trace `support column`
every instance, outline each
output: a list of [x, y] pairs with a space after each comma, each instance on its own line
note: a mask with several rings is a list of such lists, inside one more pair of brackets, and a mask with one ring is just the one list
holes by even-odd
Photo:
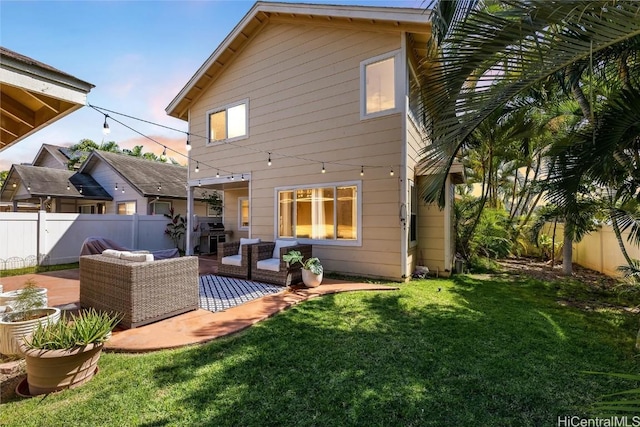
[[187, 188], [187, 228], [185, 231], [185, 255], [193, 255], [193, 251], [192, 232], [194, 224], [194, 189], [188, 183]]

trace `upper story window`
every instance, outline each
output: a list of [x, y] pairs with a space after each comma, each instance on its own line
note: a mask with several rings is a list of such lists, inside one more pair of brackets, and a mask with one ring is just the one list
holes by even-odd
[[209, 140], [209, 144], [230, 141], [248, 137], [248, 98], [239, 102], [215, 109], [207, 112], [207, 123]]
[[401, 92], [398, 88], [398, 76], [399, 52], [393, 52], [363, 61], [360, 66], [361, 76], [361, 119], [395, 113], [399, 111], [399, 105], [398, 96]]

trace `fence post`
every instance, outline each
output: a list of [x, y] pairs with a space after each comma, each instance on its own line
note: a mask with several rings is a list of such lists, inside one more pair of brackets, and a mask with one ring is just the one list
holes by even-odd
[[132, 240], [131, 244], [133, 249], [139, 249], [139, 217], [137, 213], [134, 213], [132, 217]]
[[37, 240], [38, 238], [37, 249], [37, 264], [41, 265], [46, 258], [47, 240], [47, 213], [43, 210], [38, 210], [38, 233]]

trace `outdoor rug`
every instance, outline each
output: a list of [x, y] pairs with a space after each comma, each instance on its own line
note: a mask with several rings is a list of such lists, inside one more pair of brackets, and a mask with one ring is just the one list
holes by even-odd
[[213, 312], [223, 311], [230, 308], [264, 296], [281, 292], [286, 288], [264, 283], [245, 280], [214, 275], [205, 275], [200, 277], [199, 288], [200, 308]]

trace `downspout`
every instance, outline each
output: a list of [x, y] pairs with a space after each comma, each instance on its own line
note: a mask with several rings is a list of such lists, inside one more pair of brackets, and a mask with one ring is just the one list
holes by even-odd
[[408, 247], [407, 224], [407, 217], [408, 213], [407, 206], [407, 119], [408, 90], [407, 65], [406, 32], [401, 32], [401, 51], [399, 64], [399, 72], [400, 80], [398, 86], [402, 88], [401, 92], [402, 96], [401, 121], [401, 130], [402, 134], [401, 139], [400, 180], [400, 231], [401, 235], [400, 242], [401, 278], [405, 280], [408, 276], [407, 269]]

